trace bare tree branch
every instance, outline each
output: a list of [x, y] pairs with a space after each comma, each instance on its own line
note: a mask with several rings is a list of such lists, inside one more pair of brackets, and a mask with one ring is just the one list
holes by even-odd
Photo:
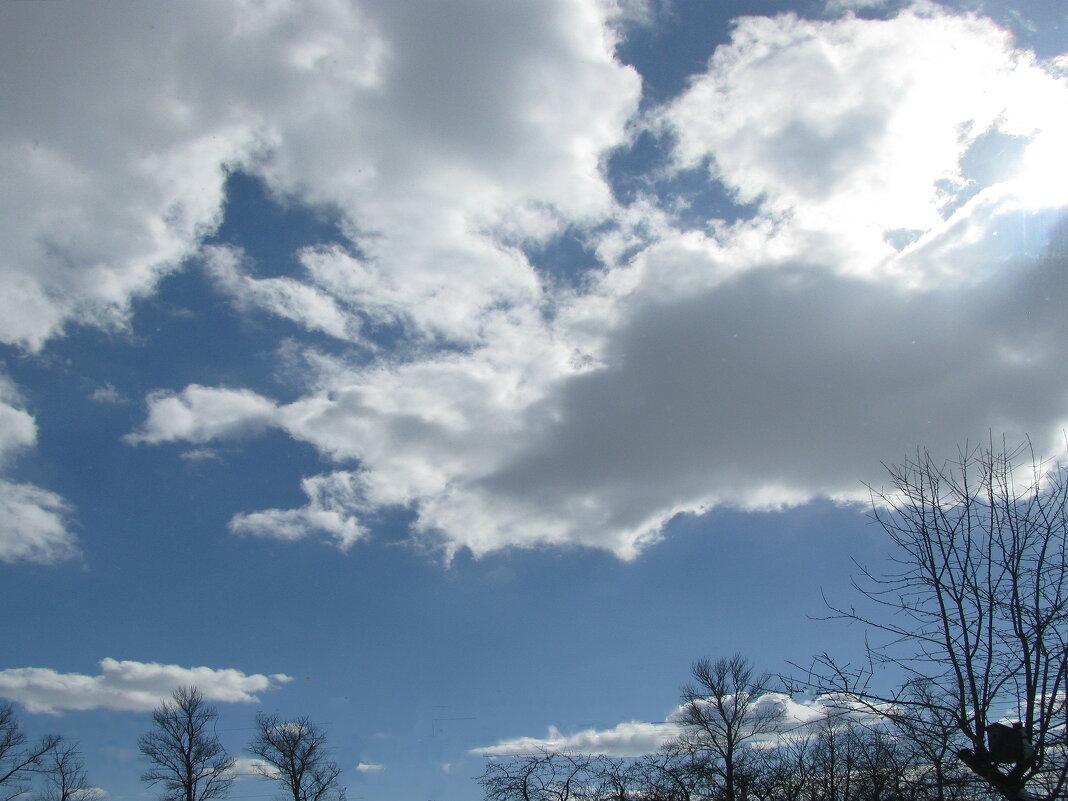
[[31, 744], [25, 734], [10, 702], [0, 700], [0, 801], [9, 801], [27, 792], [32, 778], [42, 770], [42, 766], [46, 758], [58, 745], [60, 738], [56, 735], [46, 735]]
[[326, 733], [305, 717], [283, 722], [277, 715], [266, 715], [261, 713], [256, 716], [257, 733], [249, 744], [249, 751], [267, 764], [258, 769], [262, 777], [284, 784], [291, 801], [323, 801], [329, 797], [343, 801], [345, 792], [337, 783], [342, 769], [329, 756], [326, 744]]
[[704, 659], [694, 663], [691, 670], [694, 681], [682, 689], [683, 707], [677, 721], [684, 731], [666, 747], [670, 753], [688, 756], [695, 776], [703, 776], [710, 790], [714, 788], [725, 801], [737, 801], [747, 780], [748, 760], [752, 755], [748, 747], [753, 738], [778, 731], [782, 718], [777, 707], [760, 708], [755, 702], [768, 688], [769, 678], [768, 674], [757, 674], [752, 664], [739, 653], [731, 657], [713, 661]]
[[63, 740], [59, 740], [43, 761], [41, 767], [44, 779], [42, 792], [39, 797], [40, 801], [90, 801], [94, 793], [88, 783], [83, 758], [76, 744]]
[[[859, 623], [884, 637], [868, 645], [868, 665], [846, 666], [827, 655], [817, 658], [813, 673], [816, 690], [836, 693], [848, 702], [891, 717], [898, 729], [920, 742], [933, 737], [936, 750], [955, 739], [962, 740], [956, 756], [1000, 795], [1013, 801], [1062, 798], [1068, 776], [1066, 697], [1068, 672], [1068, 472], [1063, 464], [1045, 465], [1037, 461], [1029, 443], [1013, 447], [963, 447], [953, 462], [939, 462], [924, 450], [900, 465], [889, 466], [890, 490], [872, 490], [873, 517], [893, 542], [892, 568], [883, 574], [864, 570], [854, 585], [861, 594], [889, 613], [886, 618], [830, 605], [833, 617]], [[890, 665], [906, 678], [894, 691], [879, 692], [873, 680], [877, 670]], [[1017, 744], [1010, 757], [990, 739], [999, 734]], [[998, 728], [1002, 718], [1016, 719], [1016, 729]]]
[[204, 704], [201, 694], [195, 687], [182, 687], [173, 692], [172, 701], [163, 701], [153, 714], [154, 728], [139, 738], [139, 749], [151, 766], [141, 775], [142, 782], [163, 787], [162, 801], [206, 801], [227, 796], [233, 780], [231, 771], [234, 762], [216, 736], [214, 728], [218, 715], [214, 707]]

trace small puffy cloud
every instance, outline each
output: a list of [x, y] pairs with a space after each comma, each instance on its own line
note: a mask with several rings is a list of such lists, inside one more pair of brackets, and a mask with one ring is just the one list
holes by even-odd
[[217, 461], [221, 459], [219, 452], [215, 449], [204, 447], [200, 447], [187, 450], [181, 453], [181, 458], [190, 462], [211, 461]]
[[0, 479], [0, 561], [7, 562], [26, 561], [46, 564], [76, 556], [78, 552], [74, 536], [68, 528], [69, 504], [57, 494], [28, 483], [15, 483]]
[[833, 711], [834, 707], [831, 696], [820, 696], [816, 698], [799, 701], [784, 693], [768, 692], [754, 699], [752, 707], [754, 715], [764, 718], [778, 719], [786, 730], [821, 720]]
[[313, 533], [320, 533], [342, 550], [347, 550], [358, 541], [366, 537], [368, 532], [360, 522], [359, 515], [368, 511], [367, 504], [360, 504], [362, 480], [359, 475], [345, 471], [302, 479], [302, 488], [310, 500], [305, 507], [293, 510], [272, 509], [237, 515], [229, 523], [230, 530], [235, 534], [286, 540], [302, 539]]
[[106, 404], [121, 404], [128, 401], [112, 384], [105, 384], [95, 389], [89, 396], [89, 399], [97, 403]]
[[37, 430], [34, 418], [26, 411], [18, 407], [22, 400], [17, 388], [14, 384], [4, 373], [0, 371], [0, 468], [21, 450], [31, 447], [36, 443]]
[[150, 395], [147, 401], [149, 414], [141, 430], [126, 436], [127, 443], [136, 444], [180, 440], [201, 444], [216, 438], [235, 436], [264, 427], [271, 421], [275, 410], [273, 402], [248, 390], [234, 390], [190, 385], [180, 393], [160, 392]]
[[[74, 536], [68, 525], [70, 506], [60, 495], [32, 484], [13, 482], [0, 476], [0, 562], [26, 561], [40, 563], [50, 563], [76, 556], [78, 552]], [[35, 418], [20, 407], [22, 399], [16, 385], [0, 371], [0, 471], [9, 468], [15, 457], [36, 444], [37, 428]]]
[[378, 773], [384, 771], [384, 765], [376, 763], [366, 763], [361, 761], [355, 768], [359, 773]]
[[100, 673], [93, 676], [75, 673], [61, 673], [51, 669], [30, 667], [0, 670], [0, 696], [20, 703], [31, 713], [55, 713], [65, 710], [85, 710], [101, 708], [135, 711], [150, 711], [180, 686], [196, 686], [207, 701], [230, 703], [258, 703], [257, 693], [270, 691], [291, 680], [284, 674], [246, 674], [238, 670], [191, 667], [106, 658], [100, 661]]

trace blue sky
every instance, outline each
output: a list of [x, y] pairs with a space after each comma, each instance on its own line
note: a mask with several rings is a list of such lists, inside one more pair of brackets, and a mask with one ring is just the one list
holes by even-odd
[[[220, 710], [220, 736], [241, 757], [257, 710], [307, 716], [327, 727], [351, 799], [476, 799], [484, 757], [546, 744], [634, 754], [655, 746], [693, 659], [742, 652], [772, 672], [825, 650], [854, 654], [864, 633], [823, 621], [821, 593], [848, 601], [854, 562], [878, 567], [886, 546], [864, 515], [865, 486], [917, 445], [950, 455], [966, 439], [1029, 435], [1042, 455], [1063, 452], [1068, 403], [1064, 212], [1068, 204], [1068, 12], [1051, 3], [577, 1], [452, 2], [229, 2], [182, 4], [11, 2], [0, 5], [0, 232], [0, 572], [5, 590], [0, 696], [15, 702], [29, 732], [56, 731], [81, 741], [91, 781], [114, 799], [148, 798], [135, 745], [160, 697], [194, 680]], [[242, 777], [233, 798], [269, 797], [271, 789]]]

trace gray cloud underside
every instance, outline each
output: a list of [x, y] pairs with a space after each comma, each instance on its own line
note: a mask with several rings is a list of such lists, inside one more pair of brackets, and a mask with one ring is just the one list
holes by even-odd
[[668, 304], [651, 304], [636, 312], [614, 339], [606, 355], [606, 367], [571, 378], [528, 413], [528, 446], [505, 466], [477, 483], [487, 491], [548, 508], [566, 507], [568, 499], [603, 493], [612, 497], [610, 526], [634, 525], [646, 509], [694, 504], [696, 499], [775, 505], [768, 487], [827, 495], [857, 493], [860, 478], [876, 479], [874, 455], [899, 456], [920, 443], [949, 454], [956, 443], [992, 428], [1017, 435], [1030, 431], [1046, 446], [1065, 421], [1068, 378], [1059, 367], [1068, 357], [1068, 329], [1063, 312], [1068, 293], [1064, 259], [1018, 265], [1001, 279], [980, 285], [925, 292], [900, 291], [806, 269], [762, 271], [747, 274], [704, 295]]
[[[995, 281], [923, 292], [896, 290], [812, 269], [780, 267], [746, 273], [706, 293], [668, 303], [649, 303], [631, 313], [602, 356], [603, 366], [564, 378], [510, 421], [511, 440], [494, 445], [498, 425], [488, 416], [480, 432], [476, 408], [466, 411], [461, 429], [428, 414], [437, 408], [428, 404], [382, 414], [366, 403], [367, 388], [352, 383], [347, 390], [278, 407], [258, 398], [252, 423], [276, 425], [341, 460], [358, 459], [363, 471], [337, 473], [304, 482], [312, 503], [303, 510], [277, 514], [275, 535], [290, 539], [317, 528], [329, 535], [376, 506], [373, 484], [405, 471], [444, 470], [444, 478], [421, 486], [409, 481], [391, 500], [414, 506], [426, 535], [482, 553], [500, 546], [572, 543], [603, 547], [627, 558], [654, 539], [670, 515], [726, 504], [746, 508], [777, 508], [817, 497], [864, 498], [863, 479], [878, 483], [882, 472], [874, 453], [895, 460], [920, 444], [950, 454], [958, 443], [994, 432], [1033, 436], [1040, 449], [1055, 449], [1062, 435], [1068, 379], [1058, 367], [1068, 356], [1068, 330], [1062, 311], [1068, 291], [1063, 259], [1020, 262]], [[206, 419], [209, 405], [188, 394], [165, 399]], [[245, 533], [270, 534], [272, 519], [243, 517], [235, 525]], [[447, 460], [450, 442], [461, 448], [452, 465], [434, 463], [435, 453]], [[171, 432], [161, 439], [201, 439], [201, 434]], [[234, 430], [235, 420], [222, 414], [219, 434]], [[225, 408], [231, 393], [211, 400]], [[459, 361], [458, 372], [478, 367]]]
[[[195, 444], [276, 428], [315, 447], [336, 470], [304, 479], [305, 507], [235, 511], [234, 533], [292, 540], [315, 534], [345, 549], [369, 535], [366, 518], [391, 505], [415, 510], [414, 535], [448, 553], [550, 545], [598, 547], [629, 559], [658, 539], [671, 516], [724, 505], [776, 509], [816, 498], [860, 499], [862, 484], [917, 444], [942, 452], [988, 433], [1031, 434], [1042, 453], [1055, 452], [1065, 421], [1064, 244], [1046, 250], [1054, 210], [1068, 202], [1068, 90], [1056, 64], [1013, 49], [1011, 37], [988, 20], [922, 3], [887, 20], [746, 17], [679, 97], [639, 115], [640, 77], [614, 57], [614, 15], [634, 8], [590, 1], [453, 3], [445, 13], [414, 3], [369, 1], [301, 7], [211, 3], [175, 17], [172, 7], [4, 5], [4, 71], [33, 78], [4, 84], [0, 155], [11, 174], [0, 229], [9, 245], [0, 261], [0, 339], [33, 350], [75, 321], [115, 328], [129, 325], [129, 304], [194, 255], [240, 312], [282, 317], [299, 335], [287, 356], [303, 365], [303, 396], [287, 405], [239, 388], [186, 387], [149, 394], [145, 421], [127, 442]], [[299, 274], [265, 279], [238, 249], [201, 247], [221, 218], [225, 172], [235, 166], [260, 176], [281, 198], [334, 210], [350, 245], [298, 251]], [[605, 172], [606, 157], [642, 129], [663, 135], [666, 176], [697, 175], [748, 206], [753, 218], [734, 224], [711, 218], [669, 193], [616, 203]], [[599, 260], [577, 291], [549, 282], [528, 256], [570, 229]], [[984, 135], [1013, 140], [1018, 152], [1003, 170], [964, 169]], [[391, 325], [404, 336], [403, 356], [376, 349], [367, 323]], [[28, 418], [10, 403], [0, 436], [26, 448]], [[335, 339], [344, 356], [328, 356], [299, 341], [300, 331]], [[62, 499], [42, 494], [25, 508], [51, 514], [62, 532]]]
[[[1044, 453], [1058, 441], [1064, 418], [1063, 258], [1021, 255], [1045, 251], [1049, 215], [1034, 215], [1064, 194], [1034, 169], [1036, 155], [1067, 125], [1051, 106], [1066, 90], [1010, 46], [1004, 33], [985, 21], [930, 12], [883, 22], [806, 23], [790, 17], [746, 19], [686, 93], [652, 116], [674, 134], [679, 170], [710, 160], [714, 174], [759, 208], [754, 220], [729, 226], [713, 221], [705, 233], [678, 231], [667, 198], [646, 198], [616, 214], [618, 227], [594, 239], [607, 269], [583, 292], [536, 295], [481, 307], [474, 348], [393, 365], [356, 366], [308, 353], [317, 390], [287, 407], [241, 392], [195, 387], [153, 399], [145, 426], [133, 442], [202, 441], [265, 426], [281, 427], [348, 469], [304, 481], [308, 506], [238, 515], [231, 527], [241, 533], [290, 539], [315, 530], [345, 547], [367, 534], [358, 521], [377, 507], [402, 504], [417, 511], [416, 533], [452, 553], [464, 547], [479, 555], [508, 546], [585, 544], [631, 558], [660, 537], [669, 518], [726, 504], [744, 508], [780, 508], [819, 497], [859, 500], [864, 480], [879, 481], [880, 465], [922, 444], [938, 452], [993, 432], [1033, 436]], [[1031, 130], [1015, 176], [981, 186], [963, 176], [961, 162], [988, 129], [1010, 135]], [[366, 269], [343, 253], [304, 255], [315, 290], [355, 303], [371, 285], [343, 286], [336, 277]], [[861, 81], [885, 83], [895, 90], [865, 101]], [[305, 325], [324, 331], [331, 316], [308, 311]], [[557, 311], [550, 323], [535, 312], [542, 303]], [[947, 60], [945, 40], [959, 42], [959, 55]], [[298, 318], [291, 303], [273, 313]]]

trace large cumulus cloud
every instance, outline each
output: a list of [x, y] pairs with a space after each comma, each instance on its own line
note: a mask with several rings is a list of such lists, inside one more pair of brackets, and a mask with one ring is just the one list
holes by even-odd
[[[448, 124], [426, 147], [452, 169], [470, 164], [480, 204], [519, 184], [552, 201], [552, 208], [482, 218], [484, 238], [437, 236], [439, 222], [470, 232], [474, 216], [438, 176], [424, 186], [428, 229], [399, 243], [384, 236], [371, 254], [304, 252], [308, 292], [298, 297], [294, 286], [247, 286], [243, 296], [261, 307], [342, 339], [355, 338], [343, 314], [377, 315], [468, 343], [461, 349], [364, 364], [305, 350], [309, 393], [289, 405], [227, 389], [189, 388], [152, 397], [139, 442], [200, 441], [257, 426], [275, 426], [315, 446], [342, 469], [305, 481], [310, 503], [301, 509], [242, 513], [232, 523], [236, 531], [289, 538], [316, 530], [345, 546], [366, 534], [359, 521], [371, 510], [396, 504], [416, 511], [415, 532], [451, 553], [462, 547], [480, 555], [503, 547], [580, 544], [631, 558], [660, 537], [670, 517], [728, 504], [744, 508], [779, 508], [818, 497], [859, 499], [862, 479], [879, 480], [879, 464], [922, 442], [937, 451], [992, 430], [1033, 435], [1042, 449], [1058, 439], [1066, 409], [1063, 248], [1049, 247], [1046, 234], [1064, 195], [1063, 162], [1042, 155], [1065, 131], [1066, 86], [989, 21], [926, 8], [887, 20], [746, 18], [682, 95], [647, 115], [646, 124], [674, 143], [672, 170], [701, 170], [755, 210], [749, 219], [682, 228], [672, 196], [642, 196], [628, 208], [609, 209], [614, 224], [590, 236], [605, 269], [577, 291], [539, 286], [515, 243], [552, 231], [552, 218], [604, 213], [596, 178], [579, 160], [548, 159], [584, 188], [571, 203], [521, 171], [507, 142], [529, 141], [518, 121], [496, 122], [505, 140], [491, 144]], [[1021, 156], [1005, 169], [976, 170], [976, 155], [993, 136], [1017, 143]], [[231, 287], [247, 280], [239, 253], [214, 251], [214, 269]], [[387, 194], [381, 206], [360, 206], [388, 232], [406, 203]], [[321, 193], [341, 179], [305, 179]], [[485, 257], [499, 266], [486, 281]]]
[[[0, 89], [0, 166], [5, 180], [0, 219], [5, 248], [0, 260], [0, 341], [34, 351], [75, 323], [122, 330], [130, 323], [131, 302], [154, 291], [160, 279], [200, 252], [220, 288], [242, 310], [266, 310], [336, 337], [365, 344], [365, 324], [400, 324], [410, 337], [467, 344], [481, 340], [516, 307], [533, 308], [543, 301], [538, 276], [513, 244], [547, 237], [566, 220], [595, 218], [611, 207], [610, 193], [598, 170], [602, 153], [619, 143], [641, 92], [637, 74], [612, 58], [614, 35], [605, 15], [626, 12], [625, 7], [578, 0], [500, 3], [471, 0], [438, 7], [412, 2], [317, 2], [302, 4], [233, 1], [176, 8], [117, 2], [38, 6], [5, 4], [0, 11], [0, 65], [10, 78]], [[281, 199], [331, 208], [348, 237], [346, 246], [299, 254], [311, 277], [308, 281], [254, 279], [243, 273], [240, 253], [200, 251], [201, 241], [220, 223], [226, 175], [235, 168], [259, 175]], [[6, 519], [0, 558], [47, 561], [72, 550], [63, 498], [40, 488], [5, 481], [0, 488]], [[170, 419], [172, 437], [210, 438], [257, 427], [268, 406], [240, 394], [211, 421], [192, 413], [179, 422], [162, 396], [156, 420]], [[7, 403], [0, 418], [0, 446], [32, 445], [34, 422], [25, 412]], [[362, 529], [335, 511], [311, 511], [286, 523], [295, 532], [305, 518], [325, 525], [345, 543], [358, 538]], [[244, 517], [241, 530], [282, 530], [277, 516]]]
[[623, 124], [638, 99], [638, 76], [611, 58], [612, 37], [600, 5], [583, 0], [501, 3], [468, 0], [438, 7], [411, 2], [262, 3], [238, 0], [177, 8], [94, 2], [64, 6], [5, 5], [0, 12], [4, 37], [0, 67], [13, 78], [1, 87], [0, 158], [6, 180], [0, 227], [6, 245], [0, 269], [7, 290], [0, 301], [0, 340], [36, 349], [71, 321], [124, 326], [131, 299], [152, 291], [160, 276], [176, 268], [220, 221], [225, 174], [232, 167], [258, 172], [282, 195], [341, 209], [348, 231], [368, 258], [362, 272], [352, 271], [343, 280], [372, 306], [383, 296], [418, 329], [466, 337], [485, 303], [525, 300], [537, 289], [528, 268], [479, 234], [530, 203], [581, 216], [603, 210], [609, 197], [597, 169], [601, 152], [621, 140]]
[[[610, 4], [583, 0], [500, 3], [466, 0], [441, 8], [413, 2], [233, 2], [183, 12], [139, 5], [3, 6], [5, 35], [24, 44], [2, 49], [5, 66], [30, 80], [6, 82], [0, 150], [10, 181], [0, 224], [6, 240], [0, 339], [33, 349], [73, 322], [127, 325], [130, 302], [193, 254], [239, 311], [277, 315], [338, 344], [329, 354], [298, 343], [287, 348], [305, 380], [299, 399], [284, 403], [238, 387], [174, 387], [153, 393], [130, 444], [203, 443], [274, 428], [313, 445], [334, 468], [303, 480], [308, 503], [297, 509], [235, 510], [235, 533], [295, 539], [315, 532], [344, 548], [369, 535], [366, 517], [389, 505], [413, 510], [415, 535], [451, 554], [464, 547], [479, 555], [509, 546], [584, 545], [631, 558], [659, 538], [671, 517], [723, 505], [774, 509], [820, 497], [854, 499], [879, 466], [921, 441], [936, 450], [992, 430], [1032, 434], [1041, 448], [1056, 440], [1065, 418], [1064, 245], [1047, 246], [1047, 233], [1065, 196], [1068, 90], [1054, 68], [1019, 50], [991, 21], [925, 4], [886, 20], [745, 18], [679, 96], [639, 117], [640, 78], [615, 58]], [[255, 172], [281, 200], [329, 208], [340, 223], [342, 242], [296, 252], [299, 274], [264, 279], [239, 248], [200, 247], [219, 219], [226, 170]], [[626, 143], [629, 123], [671, 148], [660, 186], [694, 175], [748, 206], [737, 220], [706, 219], [667, 189], [618, 206], [605, 175], [608, 154]], [[565, 231], [582, 238], [600, 266], [574, 285], [545, 280], [530, 256]], [[992, 142], [1011, 142], [1015, 156], [999, 170], [981, 168]], [[404, 344], [396, 353], [375, 343], [373, 331], [385, 325]]]
[[[1063, 204], [1068, 165], [1056, 145], [1068, 132], [1068, 115], [1064, 110], [1065, 87], [1027, 52], [1013, 49], [1010, 34], [983, 18], [944, 13], [928, 5], [887, 20], [844, 19], [821, 23], [788, 16], [740, 19], [731, 43], [718, 49], [704, 72], [658, 118], [676, 140], [675, 156], [680, 167], [705, 167], [741, 200], [759, 205], [764, 218], [788, 220], [797, 255], [821, 261], [829, 269], [872, 276], [890, 271], [899, 283], [930, 283], [1000, 266], [997, 254], [968, 259], [962, 253], [927, 254], [926, 258], [900, 258], [896, 251], [912, 237], [964, 245], [960, 237], [981, 238], [997, 229], [990, 217], [1013, 210]], [[968, 151], [984, 136], [1019, 137], [1027, 142], [1018, 170], [1009, 163], [1007, 179], [989, 187], [966, 169]]]

